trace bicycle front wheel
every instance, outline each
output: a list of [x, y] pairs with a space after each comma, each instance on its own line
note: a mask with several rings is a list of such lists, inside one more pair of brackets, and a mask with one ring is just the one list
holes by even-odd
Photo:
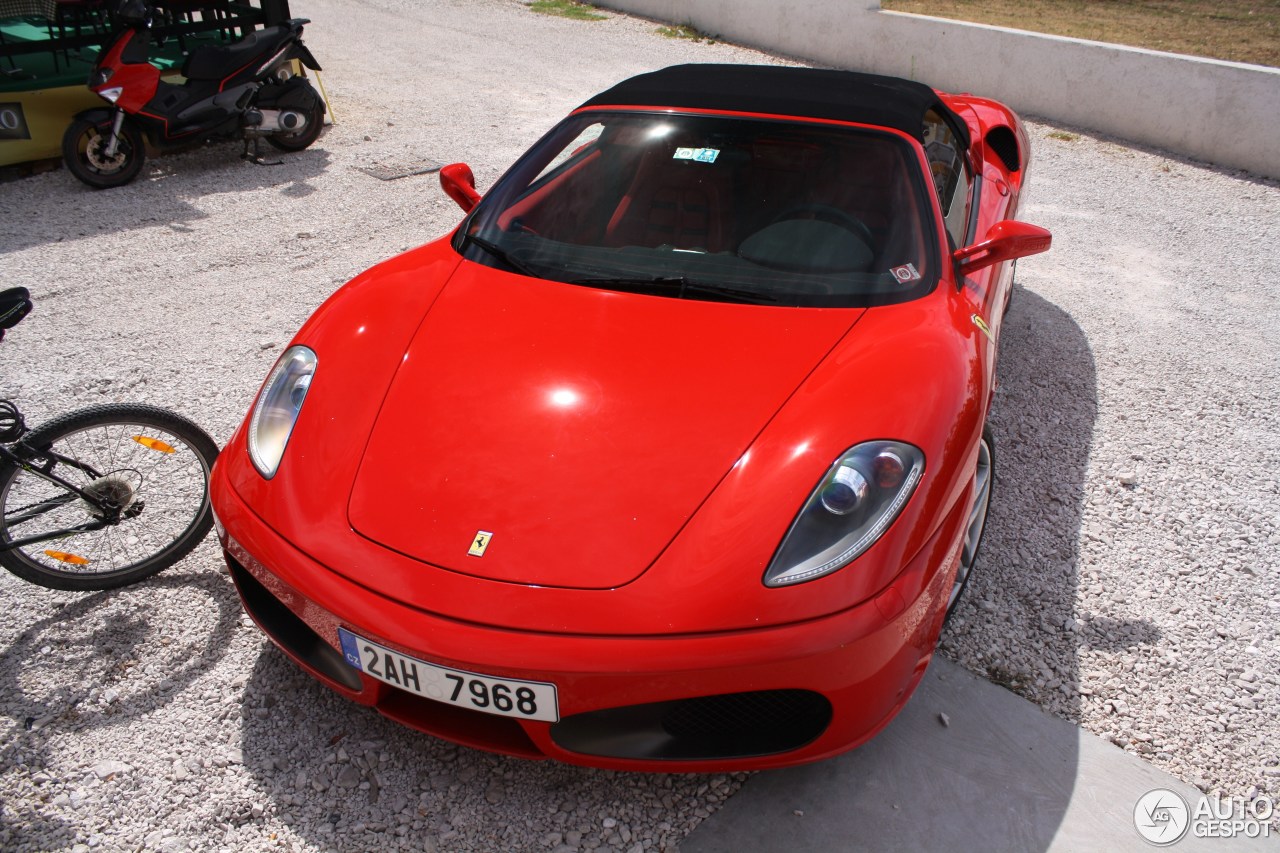
[[[29, 582], [61, 590], [105, 590], [129, 584], [168, 568], [187, 554], [206, 536], [213, 522], [208, 493], [209, 474], [219, 451], [215, 443], [200, 427], [182, 416], [157, 407], [129, 404], [106, 404], [63, 415], [27, 434], [22, 443], [28, 450], [29, 467], [0, 466], [0, 565]], [[42, 468], [118, 509], [111, 514], [28, 469]], [[12, 543], [38, 538], [42, 540], [16, 545]]]

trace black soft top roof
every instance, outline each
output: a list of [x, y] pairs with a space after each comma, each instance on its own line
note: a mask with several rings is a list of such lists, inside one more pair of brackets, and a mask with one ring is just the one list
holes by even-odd
[[934, 90], [924, 84], [899, 78], [849, 71], [766, 65], [683, 64], [632, 77], [587, 100], [581, 107], [610, 106], [635, 106], [722, 110], [856, 122], [898, 129], [921, 141], [924, 113], [933, 108], [949, 118], [967, 147], [969, 140], [966, 124], [945, 105]]

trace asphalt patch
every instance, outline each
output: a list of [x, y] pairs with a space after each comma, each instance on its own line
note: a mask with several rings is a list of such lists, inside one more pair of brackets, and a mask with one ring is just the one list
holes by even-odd
[[389, 181], [411, 176], [436, 172], [442, 168], [443, 164], [434, 161], [406, 160], [391, 160], [358, 167], [359, 171], [384, 181]]

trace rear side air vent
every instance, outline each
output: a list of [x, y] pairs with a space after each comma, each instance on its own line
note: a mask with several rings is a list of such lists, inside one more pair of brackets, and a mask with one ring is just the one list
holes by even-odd
[[985, 137], [986, 145], [995, 153], [1010, 172], [1018, 172], [1021, 167], [1021, 159], [1016, 137], [1013, 131], [1008, 126], [999, 126], [990, 130]]

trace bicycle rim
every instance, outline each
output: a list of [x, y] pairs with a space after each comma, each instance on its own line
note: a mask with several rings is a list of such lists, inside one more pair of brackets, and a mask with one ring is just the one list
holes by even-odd
[[[89, 493], [117, 501], [124, 510], [120, 521], [93, 531], [78, 532], [0, 552], [0, 562], [15, 573], [36, 583], [67, 589], [99, 589], [122, 585], [160, 571], [187, 553], [207, 531], [210, 523], [207, 489], [211, 463], [207, 449], [195, 446], [199, 436], [184, 437], [185, 425], [176, 419], [169, 427], [153, 423], [118, 421], [97, 417], [82, 425], [73, 424], [53, 436], [49, 451], [89, 467], [93, 472], [60, 461], [53, 467], [54, 473]], [[101, 510], [29, 471], [17, 468], [0, 488], [0, 507], [3, 511], [0, 541], [8, 542], [83, 525], [101, 517]]]

